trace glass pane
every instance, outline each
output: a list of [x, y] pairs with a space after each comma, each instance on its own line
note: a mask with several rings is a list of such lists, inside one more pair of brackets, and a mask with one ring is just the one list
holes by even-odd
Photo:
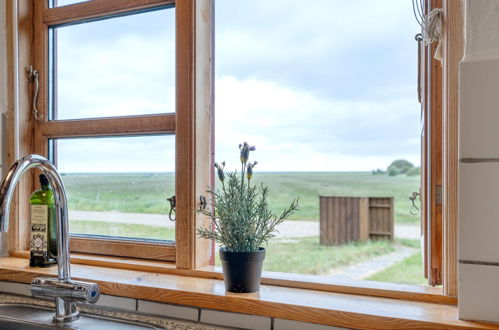
[[73, 25], [52, 28], [50, 32], [51, 46], [51, 70], [53, 74], [50, 80], [50, 94], [51, 120], [107, 117], [167, 113], [175, 112], [175, 12], [173, 7], [159, 10]]
[[77, 3], [91, 1], [89, 0], [49, 0], [49, 7], [51, 8], [55, 7], [59, 7], [63, 6]]
[[171, 135], [157, 135], [153, 136], [127, 137], [74, 138], [51, 140], [58, 167], [68, 193], [70, 228], [71, 234], [85, 234], [132, 238], [164, 240], [175, 240], [175, 223], [168, 219], [169, 204], [167, 199], [173, 195], [175, 190], [175, 137]]
[[[421, 30], [414, 18], [411, 2], [387, 0], [373, 1], [313, 0], [309, 1], [289, 0], [258, 1], [250, 0], [217, 0], [215, 17], [216, 71], [216, 161], [227, 161], [225, 169], [232, 170], [240, 168], [238, 144], [247, 141], [257, 149], [250, 154], [250, 161], [257, 161], [252, 180], [256, 186], [262, 182], [269, 187], [269, 206], [277, 215], [298, 196], [300, 209], [280, 226], [276, 236], [267, 247], [264, 269], [270, 271], [312, 274], [338, 278], [363, 279], [416, 284], [425, 284], [420, 252], [420, 216], [411, 214], [410, 195], [419, 190], [420, 174], [420, 107], [417, 97], [417, 45], [413, 36]], [[338, 220], [341, 224], [329, 222], [324, 232], [320, 233], [320, 195], [351, 197], [372, 197], [369, 211], [352, 209], [358, 198], [331, 201], [339, 215], [334, 220], [324, 214], [324, 221]], [[360, 219], [359, 212], [370, 214], [370, 240], [360, 240], [355, 232], [359, 227]], [[395, 240], [385, 240], [390, 229], [390, 200], [374, 197], [389, 197], [394, 199]], [[321, 235], [344, 240], [336, 245], [321, 244]]]

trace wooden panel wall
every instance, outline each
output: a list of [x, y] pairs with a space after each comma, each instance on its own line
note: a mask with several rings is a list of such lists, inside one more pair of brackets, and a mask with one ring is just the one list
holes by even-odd
[[394, 197], [369, 197], [369, 215], [368, 219], [369, 225], [369, 237], [372, 239], [385, 239], [387, 238], [393, 240], [394, 236]]

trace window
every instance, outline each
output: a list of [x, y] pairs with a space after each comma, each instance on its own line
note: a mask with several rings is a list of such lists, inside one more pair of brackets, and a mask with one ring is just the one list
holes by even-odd
[[[411, 205], [408, 197], [419, 190], [420, 144], [420, 108], [417, 97], [417, 45], [413, 37], [419, 30], [410, 2], [383, 1], [374, 3], [369, 1], [346, 2], [341, 0], [311, 1], [304, 7], [297, 1], [241, 1], [218, 0], [215, 17], [216, 63], [216, 157], [218, 162], [225, 161], [229, 170], [237, 169], [237, 144], [246, 140], [257, 148], [250, 156], [257, 161], [254, 178], [255, 182], [263, 181], [270, 189], [270, 205], [278, 215], [293, 198], [300, 197], [300, 210], [283, 223], [277, 236], [268, 247], [264, 269], [270, 271], [319, 275], [335, 278], [378, 280], [410, 284], [425, 284], [420, 247], [420, 217], [410, 213]], [[387, 169], [392, 162], [402, 159], [407, 168], [391, 167], [393, 173]], [[369, 203], [358, 205], [360, 197], [370, 197]], [[362, 233], [357, 233], [363, 225], [364, 220], [368, 229]], [[388, 267], [407, 270], [387, 272]], [[399, 266], [402, 261], [410, 264], [411, 268]], [[397, 236], [393, 239], [393, 220]]]
[[[405, 231], [408, 223], [413, 225], [414, 237], [410, 247], [419, 250], [420, 223], [425, 233], [422, 245], [425, 259], [415, 255], [408, 259], [419, 267], [420, 277], [414, 276], [412, 267], [406, 280], [434, 286], [442, 284], [443, 264], [443, 202], [437, 196], [438, 188], [452, 192], [454, 188], [442, 186], [444, 167], [442, 152], [446, 144], [442, 134], [442, 122], [446, 120], [442, 111], [443, 71], [441, 63], [432, 57], [437, 45], [421, 46], [422, 57], [423, 111], [420, 115], [416, 92], [417, 44], [412, 37], [419, 31], [410, 2], [352, 3], [325, 1], [310, 2], [305, 8], [294, 2], [233, 2], [220, 0], [217, 4], [216, 44], [217, 160], [231, 162], [237, 140], [248, 140], [258, 148], [252, 157], [259, 161], [254, 179], [259, 177], [269, 185], [276, 204], [282, 209], [285, 201], [300, 195], [302, 210], [294, 215], [294, 220], [310, 220], [301, 224], [294, 237], [281, 232], [282, 239], [269, 246], [265, 266], [268, 270], [312, 274], [334, 272], [334, 253], [327, 255], [324, 246], [319, 246], [319, 197], [321, 193], [348, 196], [365, 194], [395, 196], [395, 219]], [[393, 159], [406, 158], [417, 166], [421, 163], [423, 170], [420, 185], [419, 176], [409, 177], [373, 176], [369, 173], [302, 173], [298, 171], [345, 171], [386, 169]], [[418, 192], [421, 185], [422, 205], [421, 220], [409, 214], [411, 192]], [[442, 4], [427, 0], [424, 5], [427, 12]], [[418, 159], [418, 148], [423, 147], [423, 160]], [[380, 159], [380, 155], [391, 155], [391, 159]], [[454, 154], [447, 164], [455, 162]], [[356, 17], [347, 17], [353, 11]]]
[[[10, 83], [13, 87], [19, 84], [19, 107], [15, 107], [16, 100], [11, 99], [8, 139], [8, 161], [29, 153], [38, 153], [53, 157], [63, 169], [71, 158], [69, 150], [81, 141], [119, 141], [151, 138], [156, 139], [175, 140], [174, 160], [177, 203], [174, 243], [163, 240], [159, 242], [128, 240], [105, 237], [74, 237], [71, 250], [91, 253], [175, 261], [177, 268], [192, 269], [207, 265], [213, 255], [213, 246], [208, 242], [196, 239], [195, 228], [205, 223], [205, 219], [195, 215], [193, 211], [199, 204], [199, 196], [205, 193], [206, 186], [212, 182], [212, 167], [214, 151], [213, 84], [213, 1], [177, 0], [116, 0], [60, 1], [56, 3], [49, 1], [20, 0], [8, 6], [18, 6], [19, 24], [10, 18], [18, 31], [18, 38], [14, 43], [19, 45], [17, 57], [10, 60], [17, 73], [13, 73]], [[175, 72], [174, 87], [161, 87], [175, 99], [175, 111], [166, 100], [160, 105], [148, 103], [132, 102], [126, 104], [126, 112], [104, 112], [94, 106], [109, 96], [97, 89], [97, 95], [90, 85], [80, 94], [65, 86], [52, 83], [71, 75], [74, 68], [59, 63], [71, 49], [64, 46], [63, 39], [69, 32], [120, 20], [132, 19], [145, 15], [155, 15], [162, 11], [175, 11]], [[444, 101], [444, 165], [443, 176], [444, 201], [442, 218], [444, 235], [443, 264], [442, 276], [444, 285], [454, 279], [452, 271], [452, 253], [456, 248], [451, 235], [456, 226], [451, 213], [452, 189], [447, 180], [453, 160], [452, 151], [446, 150], [445, 136], [452, 139], [456, 131], [447, 132], [448, 115]], [[21, 181], [18, 191], [17, 222], [9, 232], [11, 250], [27, 250], [26, 210], [26, 198], [35, 188], [35, 174]], [[40, 83], [38, 109], [42, 119], [37, 121], [33, 116], [31, 106], [34, 94], [34, 84], [23, 84], [25, 71], [31, 65], [39, 71]], [[86, 93], [99, 99], [89, 100], [84, 109], [71, 113], [71, 92], [78, 98]], [[454, 61], [444, 63], [443, 76], [456, 70], [460, 48], [449, 54], [445, 45], [443, 54]], [[448, 1], [443, 1], [445, 10], [458, 17], [461, 9], [450, 2], [452, 10], [447, 9]], [[105, 68], [114, 76], [113, 66]], [[456, 83], [451, 75], [447, 84]], [[445, 29], [452, 32], [459, 38], [459, 34], [452, 29]], [[458, 18], [452, 26], [460, 25]], [[90, 56], [78, 52], [77, 56]], [[54, 40], [61, 42], [58, 48]], [[444, 78], [444, 93], [447, 87]], [[125, 78], [120, 84], [128, 83]], [[84, 75], [89, 72], [75, 72]], [[455, 294], [450, 289], [446, 293]]]
[[[210, 90], [211, 68], [210, 20], [198, 21], [199, 13], [210, 14], [211, 2], [160, 0], [35, 1], [25, 0], [19, 3], [19, 15], [32, 15], [35, 28], [31, 38], [38, 41], [31, 49], [31, 57], [21, 59], [23, 67], [33, 66], [38, 72], [39, 90], [35, 91], [35, 83], [30, 84], [29, 101], [36, 97], [36, 110], [29, 105], [22, 115], [26, 121], [21, 130], [27, 137], [20, 153], [38, 153], [49, 157], [59, 169], [68, 191], [72, 251], [117, 256], [173, 261], [181, 268], [191, 268], [207, 264], [211, 252], [208, 243], [195, 241], [194, 228], [205, 221], [193, 212], [199, 205], [199, 197], [211, 180], [211, 138], [206, 136], [211, 130], [211, 93], [195, 94], [198, 89]], [[176, 213], [172, 214], [173, 223], [168, 217], [170, 206], [167, 198], [176, 195]], [[33, 174], [26, 182], [25, 190], [31, 190], [37, 184]], [[15, 250], [26, 250], [25, 242], [20, 241]]]

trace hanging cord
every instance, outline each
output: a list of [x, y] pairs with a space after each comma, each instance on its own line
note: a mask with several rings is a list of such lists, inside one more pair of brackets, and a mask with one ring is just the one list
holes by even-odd
[[421, 30], [422, 38], [427, 46], [428, 45], [434, 42], [438, 42], [438, 45], [435, 51], [434, 58], [438, 60], [442, 60], [441, 43], [441, 39], [443, 27], [443, 10], [440, 8], [435, 8], [430, 11], [427, 15], [423, 15], [424, 9], [421, 0], [412, 0], [413, 12], [417, 22], [421, 26]]

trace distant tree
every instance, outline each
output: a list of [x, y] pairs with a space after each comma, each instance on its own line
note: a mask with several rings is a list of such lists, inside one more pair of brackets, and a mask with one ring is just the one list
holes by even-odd
[[391, 168], [389, 167], [387, 171], [388, 175], [391, 176], [395, 176], [401, 173], [400, 172], [396, 167], [391, 167]]
[[378, 168], [379, 169], [373, 170], [372, 169], [372, 174], [375, 175], [380, 175], [385, 174], [385, 171], [382, 170]]
[[393, 176], [400, 174], [406, 174], [414, 168], [414, 165], [410, 162], [406, 160], [402, 159], [400, 159], [392, 162], [387, 169], [387, 171], [388, 175]]
[[417, 176], [421, 174], [421, 172], [420, 174], [421, 170], [420, 167], [415, 167], [413, 168], [407, 172], [407, 176]]

